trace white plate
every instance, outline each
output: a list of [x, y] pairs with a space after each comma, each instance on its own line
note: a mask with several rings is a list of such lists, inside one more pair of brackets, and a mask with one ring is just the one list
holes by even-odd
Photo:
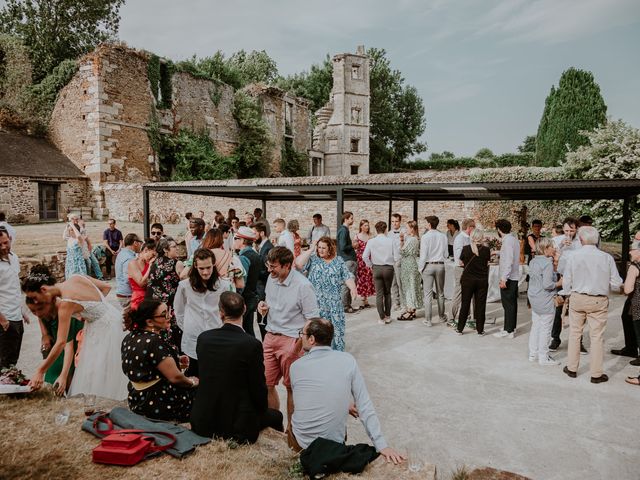
[[31, 392], [31, 386], [9, 385], [0, 384], [0, 394], [28, 393]]

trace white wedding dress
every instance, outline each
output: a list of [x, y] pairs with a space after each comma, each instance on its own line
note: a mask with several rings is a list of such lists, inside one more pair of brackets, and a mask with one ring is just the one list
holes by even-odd
[[102, 293], [91, 281], [82, 277], [97, 290], [100, 296], [100, 301], [94, 301], [67, 299], [60, 300], [74, 303], [83, 307], [81, 314], [84, 321], [83, 340], [76, 369], [69, 390], [69, 395], [86, 394], [94, 394], [98, 396], [116, 400], [125, 400], [128, 394], [127, 388], [128, 380], [122, 371], [121, 352], [121, 344], [124, 337], [122, 313], [117, 307], [107, 302]]

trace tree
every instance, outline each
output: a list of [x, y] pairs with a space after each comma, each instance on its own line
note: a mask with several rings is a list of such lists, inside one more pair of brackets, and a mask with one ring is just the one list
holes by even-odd
[[233, 87], [237, 90], [242, 88], [251, 83], [263, 83], [270, 84], [274, 83], [278, 75], [276, 62], [264, 51], [254, 51], [247, 53], [242, 49], [226, 59], [224, 53], [219, 50], [212, 56], [199, 59], [194, 55], [192, 58], [176, 63], [176, 70], [188, 72], [195, 76], [222, 82]]
[[[633, 179], [640, 178], [640, 130], [632, 127], [620, 120], [610, 122], [592, 131], [584, 133], [589, 143], [567, 154], [564, 169], [568, 177], [586, 179]], [[604, 238], [611, 239], [620, 239], [622, 232], [622, 202], [614, 200], [594, 200], [577, 202], [574, 207], [581, 212], [590, 214], [594, 219], [594, 224]], [[631, 228], [635, 230], [640, 229], [640, 203], [635, 196], [630, 206], [632, 214]]]
[[540, 122], [536, 139], [536, 164], [542, 166], [554, 166], [563, 162], [566, 152], [588, 143], [588, 139], [582, 132], [590, 131], [597, 127], [606, 123], [606, 114], [607, 108], [601, 95], [599, 86], [595, 81], [592, 73], [574, 68], [571, 68], [562, 73], [557, 90], [553, 87], [545, 102], [545, 108]]
[[328, 53], [321, 64], [313, 64], [308, 72], [304, 72], [286, 77], [279, 77], [276, 84], [281, 88], [311, 101], [310, 107], [312, 111], [316, 111], [325, 105], [329, 99], [333, 80], [333, 66]]
[[535, 155], [536, 149], [536, 135], [527, 135], [523, 141], [522, 145], [517, 147], [519, 153], [534, 153]]
[[125, 0], [7, 0], [0, 11], [0, 31], [19, 37], [28, 48], [33, 67], [33, 78], [35, 83], [42, 79], [64, 60], [74, 59], [90, 51], [100, 42], [116, 39], [119, 26], [119, 10]]
[[476, 153], [474, 158], [479, 159], [491, 159], [495, 157], [495, 156], [491, 149], [485, 147], [483, 148], [482, 148]]
[[431, 160], [435, 160], [452, 159], [456, 158], [454, 153], [449, 151], [443, 151], [442, 153], [432, 152], [430, 155], [429, 159]]

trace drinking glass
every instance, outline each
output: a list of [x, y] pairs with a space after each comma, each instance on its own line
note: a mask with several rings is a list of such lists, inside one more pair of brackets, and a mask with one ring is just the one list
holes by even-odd
[[85, 393], [83, 402], [84, 412], [85, 416], [89, 417], [95, 413], [96, 407], [96, 395], [90, 394], [86, 394]]
[[410, 445], [407, 449], [407, 457], [408, 467], [409, 471], [413, 472], [417, 472], [421, 471], [424, 466], [422, 458], [422, 454], [420, 450], [414, 445]]
[[59, 402], [58, 408], [54, 416], [54, 423], [59, 426], [63, 426], [67, 424], [70, 416], [70, 409], [65, 400], [64, 399]]

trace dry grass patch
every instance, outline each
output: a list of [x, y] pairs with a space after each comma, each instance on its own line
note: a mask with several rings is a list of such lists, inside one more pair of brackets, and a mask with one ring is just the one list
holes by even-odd
[[[182, 480], [212, 478], [219, 480], [293, 480], [302, 478], [298, 457], [286, 446], [286, 436], [270, 429], [261, 434], [257, 444], [250, 446], [240, 446], [218, 440], [197, 448], [196, 452], [180, 460], [165, 454], [132, 467], [119, 467], [94, 464], [91, 460], [91, 451], [98, 443], [98, 439], [80, 429], [84, 417], [82, 399], [70, 399], [65, 401], [71, 413], [68, 424], [60, 427], [54, 423], [55, 413], [62, 407], [61, 402], [47, 390], [24, 397], [0, 397], [0, 480], [33, 479], [71, 479], [102, 480], [106, 478], [131, 479], [173, 478]], [[374, 480], [401, 479], [435, 479], [435, 466], [429, 465], [419, 474], [412, 474], [406, 470], [406, 466], [396, 467], [386, 464], [379, 458], [358, 478]], [[102, 408], [111, 408], [117, 403], [104, 400], [98, 404]], [[354, 476], [342, 474], [330, 477], [337, 480], [347, 480]]]

